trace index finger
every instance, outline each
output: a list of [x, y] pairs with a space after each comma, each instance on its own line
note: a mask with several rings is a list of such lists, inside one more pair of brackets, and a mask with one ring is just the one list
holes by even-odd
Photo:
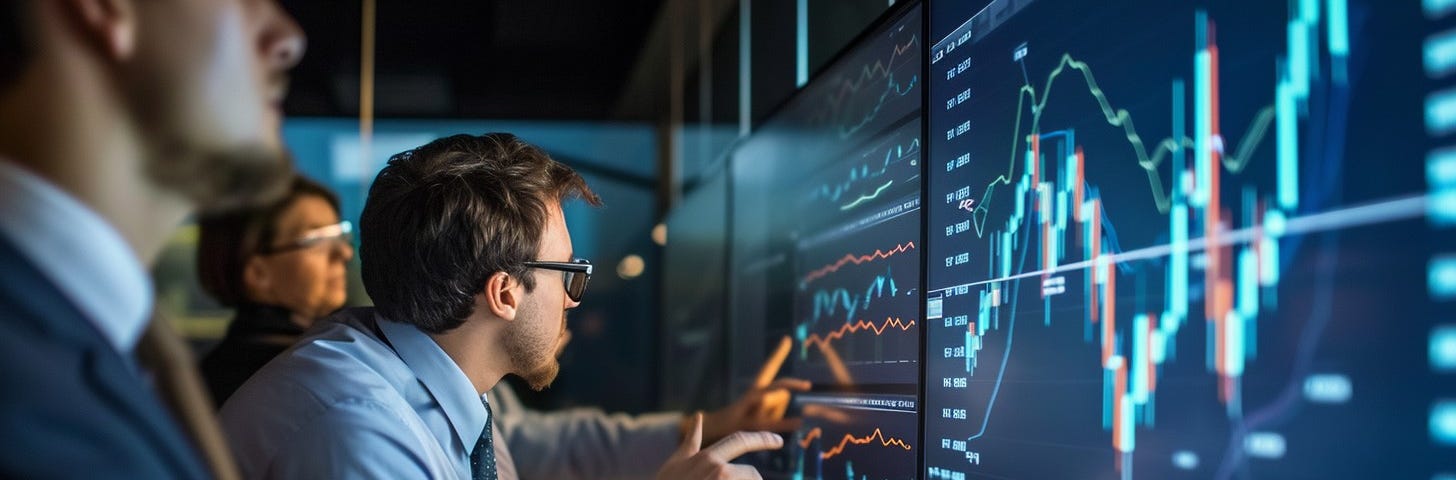
[[786, 334], [781, 340], [773, 353], [762, 367], [754, 384], [754, 388], [763, 388], [769, 385], [777, 375], [792, 349], [792, 339]]
[[689, 457], [699, 452], [699, 448], [702, 442], [703, 413], [699, 412], [694, 415], [693, 426], [690, 428], [682, 441], [678, 451], [683, 457]]
[[762, 387], [766, 390], [785, 390], [801, 392], [806, 392], [812, 389], [812, 382], [805, 380], [794, 378], [785, 378], [774, 381]]
[[740, 431], [728, 436], [700, 452], [718, 461], [727, 463], [747, 453], [758, 451], [774, 450], [783, 447], [783, 437], [769, 432], [744, 432]]

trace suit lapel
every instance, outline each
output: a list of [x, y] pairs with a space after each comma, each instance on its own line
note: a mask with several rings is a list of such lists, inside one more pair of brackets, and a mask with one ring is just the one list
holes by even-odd
[[134, 357], [119, 353], [48, 278], [44, 276], [29, 260], [20, 255], [4, 237], [0, 235], [0, 265], [7, 265], [0, 272], [0, 302], [15, 307], [14, 318], [59, 342], [70, 346], [81, 356], [86, 374], [85, 382], [105, 405], [112, 406], [117, 416], [123, 418], [154, 445], [164, 447], [165, 452], [159, 452], [180, 476], [184, 471], [187, 477], [202, 477], [197, 455], [178, 430], [176, 423], [163, 409], [161, 403], [142, 377]]
[[162, 408], [162, 403], [139, 374], [135, 361], [117, 354], [108, 344], [102, 344], [85, 352], [89, 376], [88, 380], [99, 395], [106, 399], [108, 404], [113, 405], [143, 431], [153, 444], [165, 446], [167, 460], [177, 472], [199, 473], [198, 453], [183, 437], [175, 419]]

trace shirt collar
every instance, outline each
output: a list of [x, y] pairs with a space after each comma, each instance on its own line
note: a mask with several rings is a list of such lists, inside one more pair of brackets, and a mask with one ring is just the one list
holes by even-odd
[[153, 305], [153, 284], [144, 267], [117, 230], [98, 214], [58, 187], [10, 162], [0, 159], [0, 231], [86, 316], [108, 342], [121, 352], [128, 353], [133, 350], [150, 318]]
[[430, 393], [441, 407], [450, 423], [458, 440], [468, 454], [472, 451], [486, 425], [487, 413], [483, 404], [485, 396], [476, 393], [473, 385], [461, 369], [439, 346], [434, 340], [413, 325], [390, 321], [380, 318], [378, 322], [380, 329], [404, 362]]

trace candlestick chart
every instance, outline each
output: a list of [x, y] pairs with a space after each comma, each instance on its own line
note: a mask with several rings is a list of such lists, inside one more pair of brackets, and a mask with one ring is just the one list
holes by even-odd
[[[1421, 384], [1394, 380], [1432, 375], [1424, 354], [1430, 320], [1411, 325], [1394, 319], [1437, 311], [1426, 288], [1428, 261], [1440, 242], [1426, 216], [1431, 200], [1423, 189], [1431, 128], [1421, 129], [1419, 89], [1392, 90], [1386, 84], [1415, 84], [1405, 71], [1419, 72], [1419, 32], [1399, 28], [1422, 14], [1417, 6], [1340, 0], [1275, 2], [1129, 2], [1114, 9], [1074, 2], [997, 0], [974, 12], [951, 2], [932, 2], [927, 167], [926, 414], [924, 475], [928, 478], [1170, 478], [1428, 476], [1451, 466], [1433, 459], [1440, 443], [1430, 441], [1440, 395]], [[1376, 464], [1338, 455], [1349, 448], [1390, 459]]]

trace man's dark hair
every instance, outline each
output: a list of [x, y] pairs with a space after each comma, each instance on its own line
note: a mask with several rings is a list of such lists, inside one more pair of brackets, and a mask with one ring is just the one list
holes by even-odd
[[364, 287], [381, 313], [390, 320], [411, 324], [430, 333], [441, 333], [459, 326], [473, 312], [474, 296], [482, 290], [490, 276], [503, 271], [522, 283], [529, 292], [535, 284], [523, 263], [536, 258], [551, 205], [577, 196], [595, 206], [601, 202], [576, 172], [549, 157], [544, 151], [508, 133], [492, 133], [479, 136], [455, 135], [394, 155], [373, 182], [360, 220], [360, 254]]
[[31, 14], [33, 7], [31, 0], [0, 0], [0, 88], [8, 87], [16, 81], [34, 53], [35, 48], [30, 26], [36, 21]]
[[275, 238], [278, 220], [295, 201], [306, 196], [315, 196], [327, 201], [337, 215], [340, 211], [339, 199], [332, 191], [320, 184], [301, 176], [295, 176], [284, 197], [265, 206], [224, 212], [202, 216], [198, 219], [199, 233], [196, 261], [199, 280], [204, 290], [222, 305], [234, 307], [249, 301], [243, 279], [243, 273], [248, 260], [265, 246], [283, 240]]

